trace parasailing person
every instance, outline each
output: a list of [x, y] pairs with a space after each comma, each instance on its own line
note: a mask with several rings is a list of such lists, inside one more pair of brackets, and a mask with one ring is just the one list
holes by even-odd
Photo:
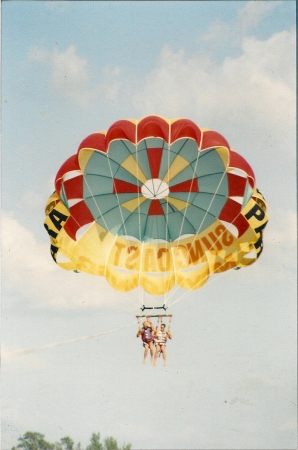
[[154, 337], [153, 332], [154, 334], [154, 329], [152, 321], [148, 317], [147, 319], [143, 321], [143, 327], [139, 327], [136, 337], [137, 337], [141, 336], [143, 344], [144, 349], [144, 353], [143, 364], [146, 364], [146, 359], [148, 354], [148, 350], [150, 350], [150, 354], [151, 358], [150, 361], [152, 365], [154, 361], [153, 357], [154, 353]]

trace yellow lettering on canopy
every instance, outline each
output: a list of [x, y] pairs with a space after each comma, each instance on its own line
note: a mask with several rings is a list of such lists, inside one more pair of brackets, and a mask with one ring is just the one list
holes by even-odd
[[208, 250], [212, 250], [213, 248], [212, 244], [209, 241], [206, 236], [203, 236], [201, 240], [204, 245], [207, 249]]
[[[224, 226], [224, 225], [221, 224], [216, 227], [215, 232], [216, 236], [218, 236], [218, 240], [221, 236], [222, 242], [222, 243], [224, 246], [228, 246], [228, 247], [233, 244], [234, 240], [235, 240], [233, 236]], [[218, 249], [221, 250], [221, 248]]]
[[130, 270], [136, 270], [138, 267], [138, 260], [140, 253], [140, 249], [136, 246], [129, 246], [127, 250], [130, 255], [126, 260], [125, 263], [126, 268]]
[[159, 270], [163, 272], [169, 271], [171, 268], [171, 255], [168, 248], [160, 248], [158, 251], [157, 258], [158, 256], [158, 262]]
[[236, 267], [237, 265], [238, 264], [234, 261], [226, 261], [222, 263], [218, 261], [214, 264], [213, 273], [218, 273], [226, 271]]
[[158, 267], [157, 264], [156, 251], [152, 248], [148, 248], [144, 251], [143, 258], [143, 270], [146, 272], [156, 272]]
[[178, 270], [182, 268], [186, 268], [188, 265], [188, 251], [186, 247], [182, 245], [178, 245], [178, 246], [172, 248], [174, 264], [176, 270]]
[[198, 239], [194, 241], [193, 245], [189, 243], [188, 242], [187, 246], [189, 253], [189, 260], [191, 263], [195, 263], [196, 262], [202, 257], [203, 257], [204, 253], [199, 239]]
[[217, 248], [217, 250], [222, 250], [222, 246], [219, 240], [219, 238], [218, 238], [214, 235], [212, 231], [208, 233], [209, 238], [210, 237]]
[[126, 248], [126, 245], [116, 241], [114, 245], [115, 245], [116, 249], [116, 251], [114, 255], [114, 259], [113, 263], [116, 267], [118, 265], [120, 257], [120, 255], [123, 249]]

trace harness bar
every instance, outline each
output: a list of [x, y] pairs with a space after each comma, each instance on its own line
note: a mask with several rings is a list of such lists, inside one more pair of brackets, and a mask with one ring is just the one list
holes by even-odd
[[149, 318], [154, 317], [172, 317], [172, 314], [166, 314], [150, 315], [150, 316], [147, 314], [148, 315], [142, 314], [144, 315], [137, 315], [136, 318], [146, 317], [151, 317]]

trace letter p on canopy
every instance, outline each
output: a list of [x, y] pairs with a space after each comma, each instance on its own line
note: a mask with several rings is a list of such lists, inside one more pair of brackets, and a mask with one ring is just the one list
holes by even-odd
[[245, 216], [245, 217], [248, 221], [250, 218], [254, 216], [258, 221], [262, 221], [263, 220], [265, 216], [265, 212], [263, 211], [259, 205], [255, 204], [250, 211], [249, 210]]

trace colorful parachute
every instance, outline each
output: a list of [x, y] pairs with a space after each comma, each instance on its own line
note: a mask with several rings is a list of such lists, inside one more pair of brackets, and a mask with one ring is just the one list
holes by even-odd
[[146, 291], [155, 295], [163, 294], [176, 285], [186, 289], [197, 289], [204, 285], [209, 275], [250, 265], [258, 258], [263, 248], [262, 237], [267, 221], [265, 200], [255, 185], [255, 176], [249, 164], [238, 154], [230, 149], [228, 142], [217, 132], [200, 128], [190, 120], [182, 119], [170, 120], [156, 116], [148, 116], [138, 120], [121, 120], [115, 123], [105, 132], [98, 132], [87, 137], [80, 145], [77, 153], [69, 158], [58, 171], [55, 183], [55, 191], [47, 202], [45, 225], [51, 241], [51, 254], [56, 263], [62, 268], [104, 276], [113, 287], [120, 291], [129, 291], [140, 285]]

